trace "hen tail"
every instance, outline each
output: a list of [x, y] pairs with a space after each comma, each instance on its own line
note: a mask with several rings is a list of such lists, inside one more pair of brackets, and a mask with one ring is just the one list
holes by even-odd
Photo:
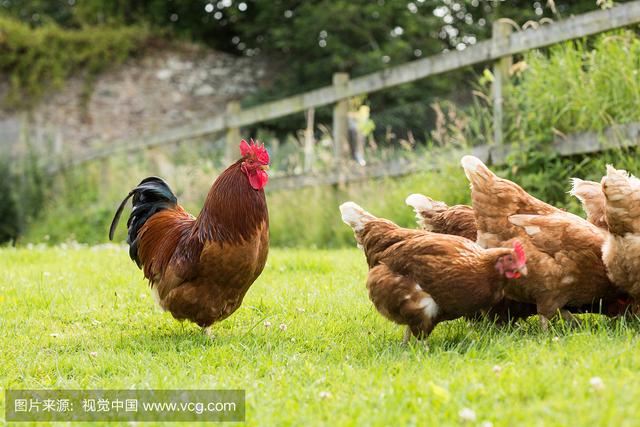
[[493, 181], [496, 176], [481, 160], [476, 157], [470, 155], [466, 155], [461, 160], [461, 164], [468, 179], [471, 182], [472, 186], [481, 188]]
[[343, 222], [350, 226], [356, 233], [362, 231], [366, 223], [377, 218], [352, 201], [347, 201], [339, 206]]
[[131, 197], [133, 208], [131, 214], [127, 222], [128, 233], [127, 242], [130, 246], [130, 257], [139, 264], [137, 252], [137, 239], [138, 233], [147, 220], [155, 214], [163, 210], [175, 207], [177, 203], [177, 198], [165, 181], [157, 177], [148, 177], [141, 181], [139, 185], [132, 190], [120, 204], [115, 214], [109, 230], [109, 239], [113, 241], [113, 236], [126, 203]]
[[605, 209], [606, 218], [610, 231], [620, 235], [631, 232], [636, 233], [640, 233], [640, 180], [633, 176], [628, 174], [625, 170], [618, 170], [609, 164], [607, 167], [607, 174], [602, 181], [602, 190], [606, 198]]
[[617, 202], [632, 196], [635, 190], [639, 189], [640, 183], [635, 177], [629, 175], [628, 171], [615, 169], [612, 165], [607, 165], [607, 173], [602, 182], [602, 189], [606, 197], [608, 203]]
[[449, 207], [443, 202], [434, 200], [421, 194], [411, 194], [406, 198], [405, 202], [408, 206], [412, 207], [416, 215], [417, 222], [420, 228], [431, 231], [433, 229], [432, 218], [437, 214], [446, 211]]
[[575, 197], [580, 201], [587, 216], [588, 221], [597, 226], [603, 228], [607, 227], [604, 217], [605, 201], [605, 196], [600, 183], [592, 181], [588, 181], [577, 178], [571, 178], [572, 187], [569, 193]]

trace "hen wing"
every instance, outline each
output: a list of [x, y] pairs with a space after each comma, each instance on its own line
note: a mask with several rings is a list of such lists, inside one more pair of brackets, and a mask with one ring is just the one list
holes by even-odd
[[538, 291], [543, 291], [558, 299], [564, 298], [571, 306], [587, 304], [596, 299], [612, 297], [616, 292], [607, 277], [602, 258], [602, 248], [606, 232], [581, 218], [569, 213], [561, 212], [547, 215], [511, 215], [508, 220], [514, 225], [520, 227], [529, 237], [528, 245], [534, 245], [526, 252], [532, 259], [531, 263], [535, 270], [534, 275]]

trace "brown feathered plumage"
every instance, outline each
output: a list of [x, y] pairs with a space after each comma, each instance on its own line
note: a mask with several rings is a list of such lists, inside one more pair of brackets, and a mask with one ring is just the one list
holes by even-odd
[[510, 298], [521, 302], [535, 303], [543, 325], [564, 306], [575, 307], [589, 306], [602, 307], [617, 299], [621, 292], [613, 286], [607, 277], [601, 250], [605, 235], [603, 230], [575, 215], [563, 211], [534, 198], [513, 182], [497, 177], [477, 157], [465, 156], [462, 160], [462, 165], [471, 183], [471, 194], [478, 227], [478, 243], [486, 248], [503, 246], [516, 238], [521, 240], [527, 253], [530, 274], [517, 286], [507, 286], [506, 295]]
[[231, 315], [240, 305], [248, 289], [260, 274], [266, 263], [269, 241], [267, 206], [264, 191], [260, 185], [266, 184], [266, 175], [263, 171], [269, 161], [263, 147], [245, 144], [243, 157], [224, 171], [214, 182], [207, 196], [202, 210], [196, 219], [181, 207], [165, 182], [158, 178], [147, 178], [126, 197], [117, 211], [110, 232], [111, 237], [128, 197], [133, 197], [133, 210], [128, 222], [128, 240], [131, 257], [143, 270], [152, 287], [161, 307], [178, 319], [188, 319], [205, 328]]
[[618, 286], [630, 294], [635, 301], [640, 301], [640, 180], [623, 170], [617, 170], [611, 166], [607, 166], [607, 174], [602, 181], [602, 192], [606, 199], [605, 208], [605, 216], [609, 231], [606, 242], [603, 248], [603, 260], [608, 269], [611, 280]]
[[422, 230], [404, 229], [385, 219], [378, 219], [351, 201], [340, 206], [343, 221], [353, 228], [357, 242], [364, 250], [369, 267], [367, 286], [370, 298], [379, 312], [384, 316], [397, 323], [408, 326], [408, 331], [418, 338], [426, 338], [438, 322], [472, 314], [482, 309], [489, 309], [502, 299], [507, 274], [513, 274], [514, 280], [526, 271], [523, 254], [511, 248], [498, 248], [486, 250], [464, 237], [434, 233]]
[[455, 205], [450, 207], [444, 202], [434, 200], [426, 196], [419, 194], [413, 194], [408, 196], [405, 202], [414, 209], [416, 215], [416, 219], [421, 229], [438, 233], [461, 236], [476, 242], [477, 230], [474, 211], [470, 206], [464, 205]]

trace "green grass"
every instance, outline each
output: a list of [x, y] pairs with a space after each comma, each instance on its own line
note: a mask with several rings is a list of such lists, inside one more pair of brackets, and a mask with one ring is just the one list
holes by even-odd
[[[640, 324], [635, 320], [612, 320], [588, 316], [581, 327], [570, 329], [557, 322], [549, 333], [541, 332], [535, 318], [509, 327], [498, 327], [486, 322], [471, 323], [461, 320], [440, 324], [433, 333], [428, 352], [419, 344], [401, 346], [402, 329], [379, 316], [368, 300], [364, 284], [366, 271], [363, 254], [355, 249], [333, 250], [272, 250], [267, 267], [235, 315], [215, 327], [216, 339], [208, 340], [194, 324], [179, 322], [156, 309], [141, 273], [129, 259], [123, 246], [79, 247], [50, 248], [0, 249], [0, 384], [2, 388], [122, 389], [137, 388], [246, 388], [248, 425], [460, 425], [459, 410], [470, 407], [478, 416], [474, 426], [490, 420], [495, 425], [637, 425], [637, 403], [640, 398]], [[603, 390], [594, 390], [588, 381], [596, 375], [604, 380]], [[494, 364], [503, 369], [495, 374]]]

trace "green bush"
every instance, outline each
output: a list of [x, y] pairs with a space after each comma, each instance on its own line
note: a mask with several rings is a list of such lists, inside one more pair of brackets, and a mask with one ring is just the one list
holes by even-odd
[[64, 29], [51, 22], [35, 28], [9, 17], [0, 15], [0, 72], [8, 77], [11, 89], [6, 102], [17, 107], [24, 107], [36, 103], [49, 87], [58, 87], [73, 73], [85, 73], [87, 84], [85, 96], [89, 95], [91, 82], [95, 75], [108, 67], [121, 63], [140, 47], [141, 43], [148, 37], [148, 31], [142, 27], [129, 27], [107, 28], [95, 27], [79, 29]]
[[505, 114], [507, 118], [507, 140], [520, 143], [547, 144], [557, 137], [581, 131], [601, 131], [612, 125], [628, 123], [640, 120], [640, 38], [634, 31], [626, 30], [603, 35], [591, 40], [580, 40], [551, 47], [548, 52], [532, 51], [525, 55], [526, 70], [517, 77], [506, 98]]

